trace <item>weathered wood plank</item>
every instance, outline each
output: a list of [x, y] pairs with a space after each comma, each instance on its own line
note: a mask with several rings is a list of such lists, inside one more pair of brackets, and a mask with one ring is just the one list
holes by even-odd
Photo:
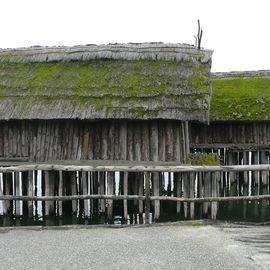
[[[20, 174], [19, 172], [15, 172], [14, 175], [14, 180], [15, 190], [15, 194], [16, 196], [20, 196], [21, 194], [21, 188], [20, 181], [21, 183]], [[15, 214], [16, 216], [20, 216], [21, 215], [20, 206], [21, 208], [21, 203], [20, 201], [16, 201], [15, 206]]]
[[[112, 195], [115, 194], [115, 173], [111, 172], [108, 172], [107, 175], [107, 193], [108, 195]], [[108, 223], [111, 224], [112, 224], [114, 220], [113, 211], [113, 200], [108, 200], [107, 203], [107, 215]]]
[[[34, 195], [34, 191], [33, 186], [34, 188], [34, 182], [33, 171], [28, 171], [27, 176], [27, 196], [32, 196]], [[31, 218], [33, 217], [33, 201], [28, 201], [28, 217]]]
[[141, 159], [144, 161], [146, 161], [150, 160], [150, 155], [149, 157], [150, 152], [149, 145], [149, 128], [148, 123], [147, 121], [143, 121], [142, 124], [142, 139], [141, 156], [142, 154]]
[[115, 135], [115, 121], [110, 121], [109, 124], [108, 142], [108, 155], [107, 159], [112, 160], [114, 160], [114, 151]]
[[[103, 172], [98, 172], [98, 194], [105, 194], [105, 173]], [[100, 213], [105, 213], [106, 209], [106, 205], [104, 200], [99, 200], [99, 209]]]
[[173, 161], [173, 134], [172, 123], [173, 122], [169, 121], [167, 122], [166, 122], [165, 139], [165, 149], [166, 153], [165, 156], [165, 160], [171, 162], [169, 161]]
[[146, 172], [145, 174], [144, 172], [145, 189], [145, 224], [149, 224], [150, 222], [150, 186], [151, 176], [149, 172]]
[[[44, 172], [45, 190], [45, 196], [53, 196], [54, 194], [54, 174], [52, 172], [46, 171]], [[45, 202], [45, 216], [49, 216], [54, 214], [54, 204], [55, 203], [47, 201], [49, 202]]]
[[[3, 181], [4, 191], [4, 195], [12, 195], [13, 193], [13, 188], [12, 177], [12, 173], [3, 173]], [[11, 201], [7, 201], [6, 203], [7, 213], [11, 214], [13, 211], [13, 203]]]
[[[123, 175], [123, 192], [125, 196], [128, 195], [128, 172], [124, 172]], [[128, 217], [128, 207], [127, 200], [124, 200], [123, 203], [124, 213], [124, 217], [126, 221]]]
[[[81, 173], [82, 189], [82, 195], [86, 195], [90, 194], [88, 192], [88, 185], [87, 176], [87, 172], [83, 172]], [[84, 200], [84, 217], [89, 217], [90, 215], [89, 206], [89, 202], [88, 200]]]
[[[0, 196], [0, 200], [5, 200], [26, 201], [30, 200], [31, 201], [62, 201], [79, 200], [94, 199], [117, 200], [149, 200], [145, 192], [145, 196], [131, 195], [105, 195], [95, 194], [87, 195], [83, 195], [51, 196], [30, 196], [4, 195]], [[198, 203], [203, 202], [225, 202], [236, 201], [249, 201], [270, 200], [270, 194], [264, 195], [240, 196], [216, 197], [212, 197], [190, 198], [179, 197], [161, 196], [150, 196], [149, 199], [151, 201], [157, 200], [164, 201], [187, 202], [187, 203], [194, 202]], [[144, 173], [148, 174], [149, 172]]]
[[[102, 165], [102, 162], [98, 161], [97, 163], [93, 162], [93, 165], [65, 165], [33, 163], [29, 163], [29, 165], [21, 165], [5, 167], [0, 167], [0, 172], [21, 172], [30, 170], [57, 171], [96, 171], [94, 172], [102, 171], [115, 172], [119, 171], [134, 172], [233, 172], [256, 171], [266, 171], [270, 170], [270, 164], [258, 165], [242, 165], [220, 166], [205, 166], [175, 165], [157, 162], [156, 164], [161, 164], [159, 165], [152, 165], [156, 163], [155, 162], [148, 165], [144, 163], [122, 163], [126, 165], [121, 165], [121, 163], [114, 165]], [[140, 164], [142, 165], [135, 165]]]
[[[71, 175], [70, 176], [71, 184], [70, 182], [71, 186], [71, 195], [76, 195], [78, 191], [77, 182], [77, 172], [70, 172]], [[72, 212], [73, 214], [77, 214], [78, 205], [78, 201], [77, 200], [73, 200], [72, 203]]]
[[101, 158], [102, 160], [106, 160], [110, 159], [108, 157], [108, 147], [109, 137], [108, 139], [109, 135], [109, 122], [107, 121], [105, 121], [103, 125], [102, 129], [101, 133], [102, 131], [101, 137], [102, 135], [101, 142], [102, 142], [101, 145]]
[[[61, 171], [59, 171], [58, 193], [59, 198], [60, 197], [64, 195], [64, 189], [63, 176], [63, 172]], [[58, 201], [58, 216], [60, 216], [60, 218], [63, 214], [63, 205], [62, 201]]]
[[[2, 205], [3, 216], [4, 215], [8, 214], [7, 213], [7, 202], [5, 201], [1, 201]], [[4, 182], [3, 175], [0, 177], [2, 178], [2, 182], [0, 186], [0, 196], [3, 196], [4, 194]]]

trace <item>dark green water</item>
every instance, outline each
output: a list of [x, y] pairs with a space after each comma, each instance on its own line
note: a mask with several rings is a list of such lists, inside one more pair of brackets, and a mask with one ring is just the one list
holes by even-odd
[[[270, 222], [270, 205], [269, 201], [239, 201], [237, 202], [225, 202], [219, 203], [218, 207], [217, 220], [230, 221], [259, 223], [266, 222]], [[13, 226], [56, 226], [77, 224], [80, 225], [87, 225], [108, 224], [106, 214], [93, 213], [90, 217], [85, 217], [82, 215], [65, 215], [60, 218], [56, 216], [52, 217], [45, 217], [37, 215], [30, 219], [24, 216], [20, 217], [16, 217], [13, 215], [0, 216], [0, 226], [6, 227]], [[179, 215], [176, 214], [176, 203], [170, 202], [161, 202], [161, 211], [160, 218], [157, 222], [169, 222], [185, 220], [189, 220], [189, 218], [184, 218], [183, 206]], [[118, 204], [115, 208], [114, 224], [144, 224], [144, 214], [139, 214], [135, 206], [130, 212], [128, 220], [124, 220], [122, 211], [123, 209]], [[210, 219], [211, 217], [210, 213], [204, 214], [202, 210], [202, 203], [195, 203], [195, 219]], [[153, 209], [151, 209], [151, 217], [153, 216]], [[151, 223], [155, 222], [151, 218]]]

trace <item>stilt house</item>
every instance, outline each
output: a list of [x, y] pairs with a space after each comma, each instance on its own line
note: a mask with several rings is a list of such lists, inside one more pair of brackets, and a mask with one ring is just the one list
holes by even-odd
[[211, 98], [210, 125], [207, 125], [195, 123], [191, 125], [191, 148], [204, 149], [209, 151], [222, 149], [222, 155], [225, 155], [224, 163], [229, 165], [234, 164], [258, 164], [269, 163], [270, 135], [270, 109], [269, 105], [270, 99], [270, 71], [248, 71], [244, 72], [238, 72], [216, 73], [212, 74], [213, 93]]
[[209, 122], [209, 107], [211, 91], [210, 71], [212, 51], [198, 50], [192, 46], [179, 44], [145, 43], [141, 44], [131, 44], [93, 45], [69, 47], [38, 47], [0, 50], [0, 157], [5, 160], [16, 159], [39, 162], [61, 160], [109, 160], [182, 161], [186, 158], [189, 148], [188, 127], [184, 121]]

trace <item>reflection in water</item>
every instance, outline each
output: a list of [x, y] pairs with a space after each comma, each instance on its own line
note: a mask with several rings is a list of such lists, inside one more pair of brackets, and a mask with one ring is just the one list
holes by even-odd
[[[262, 172], [225, 172], [218, 175], [218, 178], [214, 178], [210, 173], [192, 173], [187, 178], [187, 174], [160, 173], [159, 178], [160, 195], [167, 196], [186, 196], [191, 197], [218, 196], [244, 196], [269, 194], [269, 171]], [[64, 215], [59, 214], [59, 204], [55, 202], [55, 216], [45, 217], [45, 203], [40, 201], [33, 203], [33, 217], [29, 218], [27, 214], [22, 215], [22, 213], [27, 213], [27, 203], [17, 202], [13, 202], [12, 211], [3, 216], [3, 202], [0, 202], [0, 226], [26, 226], [30, 225], [49, 226], [56, 226], [72, 224], [82, 224], [86, 225], [99, 224], [107, 224], [106, 207], [104, 200], [79, 200], [75, 203], [77, 207], [75, 213], [71, 202], [63, 202], [63, 208], [60, 212]], [[220, 220], [254, 222], [265, 222], [270, 221], [270, 205], [268, 200], [261, 201], [242, 201], [224, 202], [218, 203], [216, 219]], [[216, 205], [209, 203], [202, 203], [188, 204], [165, 201], [160, 201], [160, 216], [157, 222], [176, 221], [189, 219], [194, 216], [194, 219], [209, 219], [213, 218], [213, 211]], [[115, 201], [113, 206], [114, 224], [143, 224], [145, 219], [143, 211], [139, 204], [132, 201], [127, 201], [128, 209], [128, 215], [126, 221], [124, 218], [124, 212], [123, 201]], [[80, 194], [94, 194], [102, 190], [97, 181], [104, 180], [103, 192], [107, 192], [108, 185], [106, 173], [103, 178], [97, 178], [97, 175], [88, 173], [86, 180], [86, 193], [77, 193]], [[41, 171], [37, 171], [33, 183], [34, 196], [44, 196], [44, 179]], [[25, 194], [22, 183], [22, 176], [20, 172], [17, 178], [12, 173], [12, 186], [17, 195]], [[120, 173], [115, 173], [114, 192], [117, 195], [123, 194], [123, 182]], [[138, 186], [141, 182], [134, 175], [130, 180], [128, 194], [138, 194]], [[82, 177], [77, 171], [75, 179], [78, 192], [84, 192], [82, 184]], [[154, 222], [154, 203], [151, 203], [150, 223]], [[3, 191], [3, 174], [0, 173], [0, 190]], [[251, 153], [247, 153], [247, 163], [251, 165], [252, 157]], [[67, 194], [70, 194], [70, 182], [66, 182], [66, 188]], [[215, 183], [215, 193], [212, 192], [213, 183]], [[243, 158], [237, 162], [243, 165]], [[151, 184], [151, 194], [153, 194], [153, 185]]]

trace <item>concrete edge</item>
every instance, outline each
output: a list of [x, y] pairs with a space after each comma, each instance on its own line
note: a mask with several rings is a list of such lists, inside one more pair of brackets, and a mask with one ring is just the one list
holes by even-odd
[[32, 231], [55, 230], [61, 230], [84, 229], [97, 229], [101, 228], [108, 229], [113, 229], [136, 228], [149, 228], [153, 227], [174, 226], [184, 226], [188, 227], [211, 226], [221, 227], [225, 228], [228, 227], [232, 228], [237, 227], [248, 227], [269, 226], [270, 222], [261, 223], [239, 222], [234, 222], [215, 220], [200, 219], [200, 220], [179, 221], [173, 222], [166, 222], [147, 224], [110, 224], [88, 225], [71, 225], [49, 226], [24, 226], [4, 227], [0, 227], [0, 233], [6, 233], [15, 230]]

